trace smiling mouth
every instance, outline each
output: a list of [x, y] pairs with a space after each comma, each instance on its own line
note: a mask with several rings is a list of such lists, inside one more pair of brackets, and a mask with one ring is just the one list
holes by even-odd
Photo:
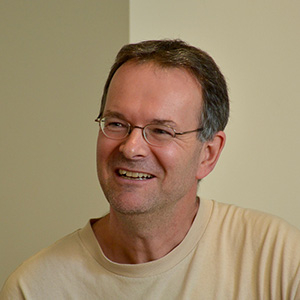
[[153, 178], [153, 176], [149, 174], [145, 173], [135, 172], [128, 171], [120, 169], [117, 172], [119, 176], [123, 177], [124, 178], [135, 180], [145, 180]]

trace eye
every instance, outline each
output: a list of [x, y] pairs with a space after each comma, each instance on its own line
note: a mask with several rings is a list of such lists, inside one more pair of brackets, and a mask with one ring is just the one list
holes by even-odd
[[174, 136], [174, 131], [170, 128], [166, 126], [162, 126], [152, 125], [154, 126], [149, 126], [148, 130], [150, 131], [150, 134], [161, 138], [169, 138]]
[[108, 122], [110, 123], [106, 123], [106, 127], [121, 127], [125, 126], [125, 125], [119, 122]]
[[109, 119], [105, 119], [105, 125], [104, 125], [107, 130], [117, 131], [119, 130], [123, 130], [128, 128], [128, 124], [125, 121], [114, 118], [107, 118]]

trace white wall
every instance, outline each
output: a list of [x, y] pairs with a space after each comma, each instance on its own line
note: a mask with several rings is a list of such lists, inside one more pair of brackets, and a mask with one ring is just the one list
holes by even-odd
[[85, 225], [89, 218], [102, 215], [107, 208], [98, 184], [95, 165], [96, 139], [99, 127], [94, 121], [98, 113], [103, 84], [116, 53], [123, 44], [128, 42], [129, 22], [129, 2], [124, 0], [79, 1], [75, 0], [28, 1], [14, 0], [2, 0], [0, 4], [1, 67], [0, 110], [1, 149], [0, 164], [1, 183], [0, 194], [0, 289], [5, 278], [24, 260], [42, 248], [49, 245], [59, 238]]
[[130, 0], [130, 41], [135, 42], [147, 39], [172, 38], [180, 38], [205, 50], [213, 56], [227, 78], [231, 101], [231, 119], [226, 131], [228, 139], [227, 144], [216, 169], [200, 186], [200, 195], [223, 202], [234, 203], [241, 206], [254, 208], [278, 215], [300, 228], [299, 174], [300, 170], [300, 141], [299, 137], [300, 121], [299, 87], [300, 83], [300, 1], [264, 0], [257, 1], [235, 0], [172, 0]]

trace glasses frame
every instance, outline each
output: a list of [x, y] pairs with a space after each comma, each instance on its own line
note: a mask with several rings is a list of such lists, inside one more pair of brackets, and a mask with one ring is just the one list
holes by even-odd
[[[134, 126], [130, 123], [124, 120], [121, 120], [128, 124], [128, 128], [127, 132], [125, 136], [121, 138], [113, 138], [107, 135], [104, 131], [104, 127], [101, 126], [102, 122], [103, 124], [104, 122], [107, 117], [99, 117], [95, 119], [95, 122], [99, 123], [99, 127], [100, 127], [102, 132], [107, 138], [115, 140], [121, 140], [127, 138], [135, 128], [141, 129], [142, 130], [142, 134], [145, 140], [149, 145], [159, 147], [165, 146], [163, 145], [159, 145], [151, 143], [147, 138], [146, 132], [145, 129], [150, 126], [154, 125], [156, 124], [148, 124], [143, 127], [139, 126]], [[203, 131], [204, 128], [202, 127], [196, 129], [183, 132], [179, 132], [175, 130], [175, 129], [168, 125], [162, 125], [167, 127], [173, 131], [174, 135], [171, 137], [176, 138], [177, 136], [181, 136], [190, 133]], [[171, 142], [172, 140], [171, 138], [167, 143]]]

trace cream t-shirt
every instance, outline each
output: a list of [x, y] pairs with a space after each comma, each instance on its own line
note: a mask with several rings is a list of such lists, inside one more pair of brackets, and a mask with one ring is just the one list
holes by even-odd
[[199, 210], [191, 228], [182, 243], [161, 259], [143, 264], [118, 264], [111, 261], [104, 256], [92, 230], [90, 222], [83, 228], [65, 237], [26, 261], [9, 277], [0, 295], [0, 300], [9, 299], [113, 299], [119, 300], [126, 299], [206, 299], [256, 299], [300, 300], [300, 231], [278, 218], [267, 214], [209, 200], [201, 199]]

